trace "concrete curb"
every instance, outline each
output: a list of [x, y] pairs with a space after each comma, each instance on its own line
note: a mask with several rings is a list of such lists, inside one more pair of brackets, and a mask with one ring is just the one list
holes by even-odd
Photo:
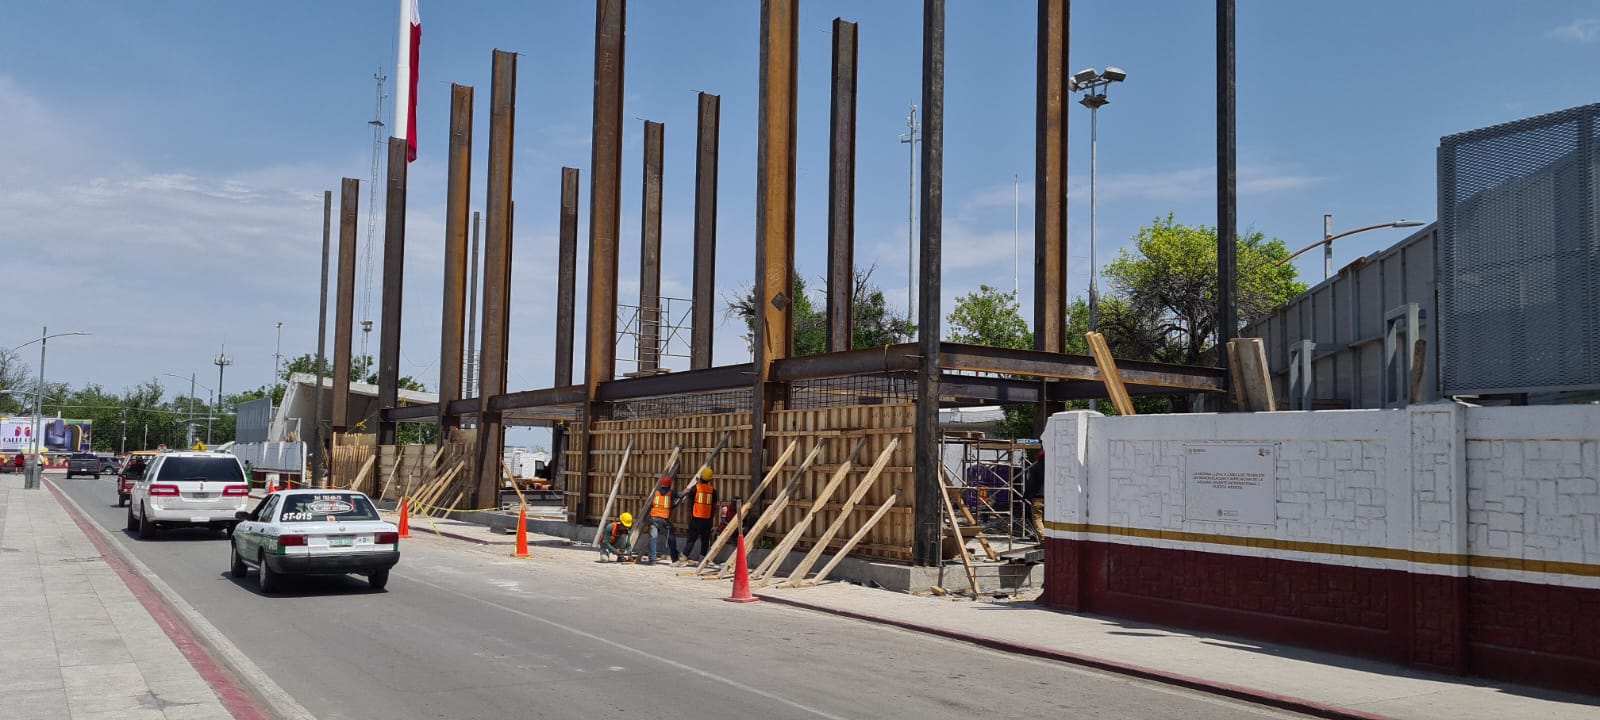
[[1395, 720], [1388, 716], [1378, 715], [1245, 687], [1207, 680], [1110, 660], [974, 634], [796, 600], [762, 593], [755, 593], [756, 597], [764, 601], [930, 634], [1006, 652], [1063, 662], [1189, 689], [1330, 720]]
[[[114, 539], [111, 532], [92, 521], [74, 499], [47, 480], [46, 485], [62, 507], [168, 635], [218, 696], [226, 710], [237, 720], [253, 720], [270, 716], [279, 720], [316, 720], [315, 716], [296, 701], [152, 570]], [[266, 706], [267, 714], [256, 709], [255, 704]]]

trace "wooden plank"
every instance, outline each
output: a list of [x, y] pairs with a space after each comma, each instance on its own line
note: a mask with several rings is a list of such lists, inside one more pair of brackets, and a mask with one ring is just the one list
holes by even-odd
[[1409, 402], [1414, 404], [1422, 401], [1423, 385], [1425, 374], [1426, 352], [1426, 340], [1419, 338], [1414, 342], [1410, 382]]
[[1267, 412], [1276, 410], [1276, 404], [1271, 381], [1270, 370], [1267, 364], [1263, 340], [1259, 338], [1239, 338], [1229, 342], [1233, 348], [1231, 359], [1235, 362], [1229, 367], [1236, 367], [1242, 398], [1241, 408], [1257, 412]]
[[[752, 505], [748, 501], [741, 503], [735, 518], [724, 528], [698, 565], [695, 572], [700, 573], [725, 546], [731, 537], [738, 533]], [[791, 441], [783, 452], [774, 462], [772, 467], [762, 480], [750, 494], [750, 498], [758, 496], [781, 471], [798, 446], [797, 441]]]
[[1102, 334], [1097, 332], [1089, 332], [1085, 335], [1109, 396], [1119, 415], [1132, 415], [1136, 414], [1119, 372], [1116, 367], [1115, 362]]
[[[656, 492], [653, 485], [647, 488], [643, 496], [640, 512], [635, 513], [636, 520], [629, 536], [627, 548], [635, 548], [647, 523], [638, 521], [642, 519], [648, 520], [647, 512], [650, 508], [652, 495]], [[662, 475], [670, 473], [676, 466], [681, 449], [681, 445], [677, 451], [673, 452], [663, 471]]]
[[[749, 535], [755, 539], [759, 539], [766, 528], [774, 522], [788, 504], [794, 490], [824, 447], [824, 443], [817, 443], [791, 477], [789, 481], [774, 499], [773, 503], [759, 516]], [[733, 570], [731, 563], [721, 569], [718, 576], [725, 577], [730, 576]]]
[[889, 497], [867, 520], [812, 580], [802, 581], [801, 586], [814, 586], [824, 581], [844, 558], [855, 548], [889, 511], [895, 504], [899, 496], [898, 491]]
[[981, 594], [978, 581], [966, 545], [965, 537], [962, 533], [950, 500], [949, 488], [940, 482], [940, 487], [944, 490], [941, 494], [946, 517], [958, 548], [961, 559], [969, 580], [970, 587], [975, 600]]
[[593, 547], [600, 547], [600, 541], [606, 524], [613, 509], [629, 458], [633, 449], [634, 441], [630, 439], [625, 449], [608, 496], [592, 543]]
[[[948, 486], [946, 492], [952, 498], [956, 508], [962, 515], [964, 520], [972, 527], [977, 527], [979, 524], [967, 505], [961, 491], [965, 486]], [[990, 562], [999, 562], [999, 555], [980, 531], [976, 536], [987, 557]], [[954, 475], [945, 467], [946, 475]]]
[[764, 585], [768, 575], [776, 572], [787, 555], [805, 532], [816, 514], [828, 501], [847, 476], [860, 450], [866, 443], [866, 438], [859, 439], [850, 455], [838, 468], [829, 479], [826, 485], [815, 497], [812, 504], [801, 520], [793, 526], [771, 553], [770, 552], [750, 578], [760, 586]]
[[362, 465], [355, 478], [350, 485], [350, 489], [359, 491], [359, 486], [371, 471], [372, 471], [377, 459], [376, 453], [368, 456], [366, 460]]
[[[864, 497], [882, 473], [883, 468], [888, 459], [898, 447], [898, 438], [894, 438], [884, 449], [875, 463], [845, 502], [835, 520], [817, 540], [811, 549], [787, 579], [786, 584], [791, 586], [804, 576], [825, 551], [828, 545], [849, 520], [852, 512], [856, 506]], [[761, 583], [765, 585], [765, 577]]]

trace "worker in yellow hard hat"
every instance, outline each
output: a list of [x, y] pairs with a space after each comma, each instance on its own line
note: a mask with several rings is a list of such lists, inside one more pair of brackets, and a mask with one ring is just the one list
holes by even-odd
[[631, 513], [623, 512], [617, 521], [610, 523], [607, 531], [603, 533], [601, 551], [603, 561], [614, 555], [618, 561], [631, 559], [632, 555], [631, 550], [622, 548], [633, 525], [633, 517]]
[[694, 550], [698, 541], [702, 555], [709, 553], [717, 496], [713, 481], [713, 473], [710, 467], [702, 467], [692, 488], [693, 501], [688, 533], [688, 543], [685, 549], [685, 558], [689, 563], [697, 560]]

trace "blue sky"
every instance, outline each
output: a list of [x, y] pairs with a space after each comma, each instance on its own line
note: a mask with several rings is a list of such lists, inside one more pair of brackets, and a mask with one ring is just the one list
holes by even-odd
[[[314, 349], [322, 192], [348, 177], [369, 177], [375, 70], [393, 74], [397, 2], [21, 2], [0, 5], [0, 246], [9, 267], [0, 286], [30, 309], [0, 326], [0, 347], [25, 343], [41, 325], [96, 334], [54, 344], [49, 379], [121, 389], [164, 372], [212, 374], [211, 359], [223, 342], [234, 359], [227, 388], [262, 385], [270, 378], [277, 320], [286, 356]], [[1320, 238], [1322, 213], [1333, 212], [1336, 229], [1396, 219], [1434, 219], [1434, 152], [1439, 136], [1599, 100], [1591, 75], [1600, 57], [1600, 7], [1591, 2], [1380, 2], [1304, 3], [1240, 0], [1238, 34], [1240, 223], [1298, 247]], [[402, 371], [435, 382], [449, 81], [478, 87], [473, 206], [480, 209], [486, 166], [490, 51], [499, 48], [520, 52], [515, 158], [516, 233], [511, 388], [550, 385], [559, 166], [581, 167], [586, 229], [594, 13], [591, 2], [422, 2], [419, 160], [411, 166]], [[689, 296], [695, 91], [719, 93], [723, 108], [718, 273], [719, 295], [736, 293], [753, 275], [758, 3], [754, 0], [634, 1], [628, 9], [621, 286], [624, 303], [636, 297], [642, 118], [666, 122], [663, 292]], [[1071, 68], [1117, 65], [1130, 73], [1102, 113], [1099, 224], [1102, 266], [1150, 218], [1172, 212], [1184, 223], [1214, 224], [1214, 11], [1211, 3], [1185, 0], [1080, 3], [1072, 5]], [[1035, 3], [952, 0], [948, 14], [944, 286], [947, 302], [982, 283], [1011, 287], [1014, 177], [1021, 175], [1021, 266], [1031, 266]], [[836, 15], [861, 23], [857, 256], [897, 303], [905, 302], [907, 151], [897, 138], [920, 91], [920, 2], [801, 0], [796, 262], [809, 279], [824, 272], [830, 23]], [[1087, 283], [1089, 111], [1071, 109], [1071, 294], [1082, 295]], [[1401, 239], [1400, 230], [1354, 237], [1335, 248], [1340, 264]], [[730, 320], [717, 328], [717, 362], [746, 360], [741, 326]], [[1300, 262], [1301, 273], [1320, 279], [1320, 256]], [[1022, 306], [1031, 309], [1030, 280], [1023, 275]]]

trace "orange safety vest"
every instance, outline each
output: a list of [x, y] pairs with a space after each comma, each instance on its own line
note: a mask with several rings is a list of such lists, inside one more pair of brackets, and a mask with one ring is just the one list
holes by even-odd
[[692, 517], [699, 519], [711, 519], [713, 515], [714, 487], [708, 483], [701, 481], [695, 487], [692, 511]]
[[670, 518], [672, 508], [671, 503], [671, 493], [664, 494], [657, 491], [652, 494], [650, 516], [656, 518], [661, 518], [665, 519]]

